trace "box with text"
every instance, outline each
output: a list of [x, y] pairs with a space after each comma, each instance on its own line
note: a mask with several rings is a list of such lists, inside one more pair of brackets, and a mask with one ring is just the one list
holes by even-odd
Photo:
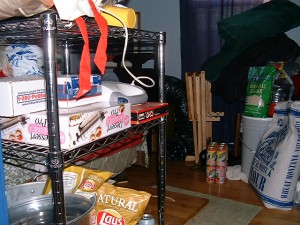
[[152, 102], [147, 102], [143, 104], [133, 105], [132, 104], [131, 113], [131, 123], [134, 124], [139, 124], [143, 123], [166, 116], [169, 114], [168, 107], [168, 103]]
[[[130, 103], [126, 103], [117, 105], [114, 103], [103, 102], [98, 104], [93, 104], [80, 107], [76, 107], [71, 109], [65, 109], [59, 110], [59, 119], [60, 135], [61, 149], [73, 149], [93, 141], [121, 131], [131, 126], [130, 111], [131, 107]], [[48, 146], [48, 130], [47, 115], [46, 111], [43, 111], [14, 117], [0, 117], [0, 126], [2, 139], [28, 143], [37, 145]]]

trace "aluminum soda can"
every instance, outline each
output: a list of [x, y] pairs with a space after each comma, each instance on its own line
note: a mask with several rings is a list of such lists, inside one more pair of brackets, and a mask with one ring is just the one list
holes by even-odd
[[142, 218], [139, 222], [138, 225], [155, 225], [155, 217], [154, 219], [153, 215], [149, 214], [144, 214]]
[[226, 177], [226, 173], [227, 167], [225, 166], [217, 166], [216, 169], [216, 175], [215, 182], [219, 184], [221, 184], [225, 183]]
[[206, 165], [214, 166], [216, 165], [217, 155], [218, 144], [215, 142], [211, 142], [208, 147], [207, 150]]
[[226, 143], [222, 143], [218, 145], [217, 153], [216, 166], [223, 166], [221, 167], [227, 166], [228, 154], [228, 145]]
[[210, 183], [214, 183], [215, 182], [216, 174], [216, 166], [212, 166], [208, 165], [207, 167], [206, 165], [206, 182]]

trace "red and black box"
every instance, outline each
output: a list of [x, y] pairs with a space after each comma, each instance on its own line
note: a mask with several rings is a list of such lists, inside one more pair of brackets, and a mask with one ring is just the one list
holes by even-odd
[[140, 124], [166, 116], [169, 114], [168, 105], [168, 103], [152, 102], [147, 102], [143, 104], [133, 105], [131, 107], [131, 123], [134, 124]]

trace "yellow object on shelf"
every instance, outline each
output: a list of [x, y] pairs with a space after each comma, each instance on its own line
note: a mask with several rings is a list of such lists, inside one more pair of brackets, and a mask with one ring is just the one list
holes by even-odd
[[[127, 28], [134, 28], [136, 23], [136, 16], [135, 11], [131, 8], [121, 7], [113, 6], [112, 6], [105, 7], [105, 11], [106, 10], [119, 18], [124, 23]], [[107, 21], [108, 25], [113, 26], [123, 27], [122, 23], [116, 18], [109, 14], [105, 12], [102, 12], [101, 14]]]

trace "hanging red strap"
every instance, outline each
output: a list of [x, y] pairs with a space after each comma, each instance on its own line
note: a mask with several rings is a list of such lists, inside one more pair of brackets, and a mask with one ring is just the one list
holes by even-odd
[[94, 14], [95, 19], [98, 26], [100, 30], [101, 35], [98, 43], [94, 59], [94, 61], [96, 65], [102, 74], [104, 74], [107, 60], [107, 55], [106, 51], [107, 49], [108, 29], [108, 25], [106, 20], [98, 11], [95, 6], [94, 2], [91, 0], [89, 0], [89, 3], [91, 7]]
[[78, 99], [90, 91], [91, 87], [90, 77], [91, 77], [90, 53], [89, 41], [86, 24], [83, 18], [79, 17], [75, 20], [81, 32], [84, 42], [84, 44], [81, 57], [79, 71], [79, 91], [76, 98]]
[[[85, 21], [82, 17], [79, 17], [75, 20], [81, 32], [84, 42], [84, 44], [80, 62], [79, 75], [79, 91], [77, 95], [77, 99], [81, 97], [91, 90], [91, 86], [90, 79], [91, 75], [90, 52], [89, 41], [87, 29]], [[104, 74], [107, 60], [107, 56], [106, 51], [107, 47], [108, 29], [108, 25], [106, 20], [97, 10], [93, 1], [89, 0], [89, 3], [93, 12], [96, 22], [100, 30], [100, 37], [95, 54], [94, 61], [96, 65], [102, 74]]]

